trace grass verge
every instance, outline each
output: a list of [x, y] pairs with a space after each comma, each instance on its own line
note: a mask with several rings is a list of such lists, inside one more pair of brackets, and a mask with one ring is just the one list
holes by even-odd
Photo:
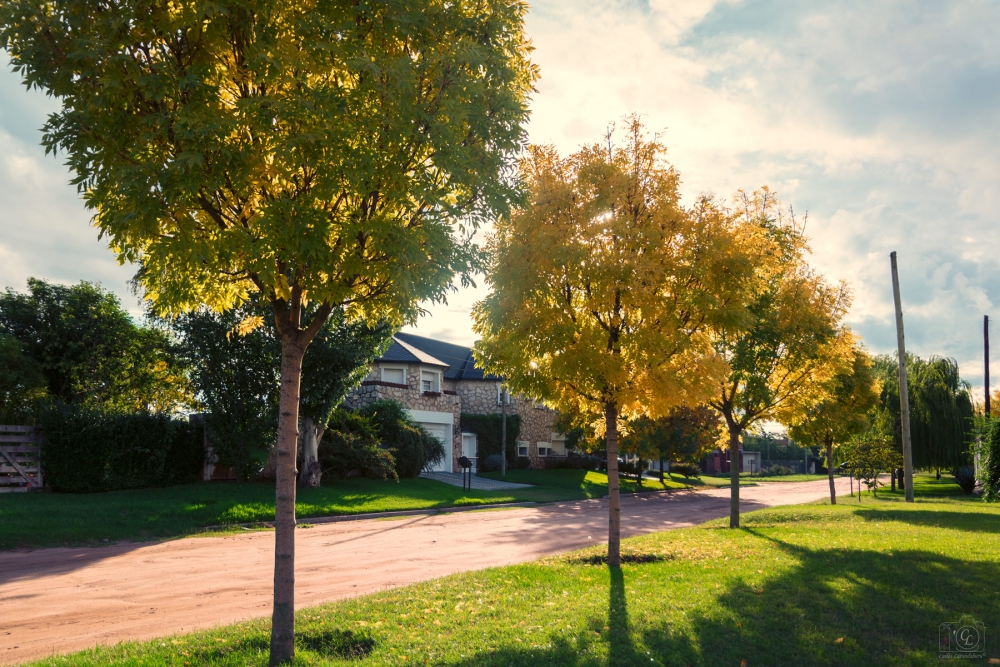
[[[299, 648], [295, 664], [377, 666], [427, 664], [466, 667], [545, 665], [572, 667], [674, 665], [678, 666], [793, 665], [896, 666], [939, 665], [939, 624], [967, 619], [985, 621], [987, 638], [996, 636], [1000, 615], [1000, 508], [957, 496], [942, 483], [937, 496], [910, 504], [866, 495], [861, 505], [805, 505], [765, 510], [745, 515], [742, 530], [728, 530], [723, 522], [625, 540], [626, 565], [613, 571], [601, 564], [603, 550], [595, 548], [527, 564], [468, 573], [353, 600], [303, 610], [298, 614]], [[47, 667], [111, 665], [217, 667], [267, 664], [268, 622], [261, 620], [189, 635], [99, 649], [33, 663]], [[996, 641], [987, 644], [986, 657], [1000, 657]]]
[[[206, 526], [261, 522], [274, 520], [275, 485], [266, 483], [205, 483], [163, 488], [88, 494], [22, 493], [0, 495], [0, 549], [96, 544], [119, 540], [144, 540], [191, 535], [204, 531]], [[531, 488], [500, 492], [472, 491], [435, 481], [417, 478], [395, 482], [361, 479], [341, 480], [317, 489], [300, 489], [297, 493], [296, 512], [300, 518], [400, 510], [427, 509], [523, 501], [546, 502], [587, 498], [581, 491], [564, 488]]]
[[[518, 483], [533, 484], [543, 488], [560, 489], [581, 493], [582, 497], [591, 498], [603, 497], [607, 495], [608, 479], [607, 474], [603, 472], [584, 470], [554, 469], [542, 470], [508, 470], [505, 477], [501, 477], [499, 472], [481, 473], [481, 477]], [[641, 488], [635, 479], [620, 477], [619, 484], [621, 493], [645, 492], [708, 486], [713, 487], [730, 485], [728, 477], [724, 480], [704, 475], [700, 478], [685, 479], [681, 476], [668, 474], [662, 483], [657, 479], [644, 477]], [[741, 486], [753, 486], [755, 482], [741, 479]]]

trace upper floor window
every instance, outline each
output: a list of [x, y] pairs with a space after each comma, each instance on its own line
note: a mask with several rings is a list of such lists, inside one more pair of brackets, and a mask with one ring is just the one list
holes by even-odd
[[440, 373], [435, 371], [431, 371], [421, 370], [421, 391], [426, 392], [440, 392]]
[[403, 385], [407, 384], [406, 379], [406, 371], [405, 367], [387, 367], [383, 366], [381, 370], [381, 380], [384, 382]]

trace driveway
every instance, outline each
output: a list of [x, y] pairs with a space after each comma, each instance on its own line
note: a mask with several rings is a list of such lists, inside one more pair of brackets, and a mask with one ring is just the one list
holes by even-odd
[[[273, 571], [273, 532], [250, 532], [245, 535], [191, 538], [155, 543], [122, 543], [96, 548], [60, 548], [0, 553], [0, 665], [91, 647], [190, 631], [270, 614]], [[298, 530], [296, 547], [297, 607], [370, 593], [458, 572], [517, 563], [606, 541], [607, 500], [590, 500], [500, 511], [474, 512], [322, 524]], [[689, 526], [728, 515], [728, 488], [625, 496], [622, 501], [622, 527], [626, 536]], [[773, 483], [740, 489], [743, 511], [818, 500], [828, 495], [827, 481], [796, 483]], [[847, 496], [848, 479], [838, 480], [838, 495]]]

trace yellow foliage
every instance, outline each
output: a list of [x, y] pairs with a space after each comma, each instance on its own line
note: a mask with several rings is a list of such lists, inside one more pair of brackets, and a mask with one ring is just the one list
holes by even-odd
[[474, 328], [483, 337], [475, 350], [478, 361], [490, 371], [506, 377], [512, 389], [540, 399], [562, 411], [587, 416], [602, 433], [601, 417], [611, 404], [622, 418], [663, 415], [677, 405], [696, 405], [707, 399], [728, 371], [725, 361], [712, 348], [711, 325], [735, 327], [744, 317], [738, 295], [742, 283], [754, 275], [753, 261], [745, 251], [755, 240], [727, 221], [730, 214], [705, 197], [688, 210], [679, 203], [679, 174], [662, 160], [664, 145], [646, 136], [638, 118], [627, 118], [624, 146], [613, 146], [614, 134], [564, 159], [551, 147], [531, 146], [519, 168], [530, 193], [527, 204], [498, 222], [488, 244], [491, 258], [486, 280], [493, 292], [474, 308]]

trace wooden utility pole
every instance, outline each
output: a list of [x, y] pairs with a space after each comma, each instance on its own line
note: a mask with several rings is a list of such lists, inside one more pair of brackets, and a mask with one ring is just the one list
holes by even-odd
[[507, 465], [506, 458], [507, 404], [506, 388], [501, 384], [499, 388], [499, 394], [501, 406], [502, 423], [501, 424], [501, 476], [505, 477]]
[[988, 316], [984, 315], [984, 326], [983, 330], [984, 340], [984, 395], [984, 410], [986, 418], [990, 418], [990, 380], [989, 349], [989, 339]]
[[901, 428], [904, 469], [905, 498], [907, 502], [914, 502], [911, 438], [910, 431], [910, 416], [903, 322], [898, 276], [896, 253], [894, 250], [890, 255], [893, 292], [896, 318], [896, 324], [898, 351], [899, 387], [901, 418]]

